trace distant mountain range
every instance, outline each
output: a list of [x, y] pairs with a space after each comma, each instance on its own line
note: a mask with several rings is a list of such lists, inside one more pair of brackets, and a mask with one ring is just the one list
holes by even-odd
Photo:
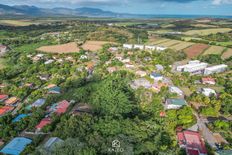
[[84, 7], [80, 8], [73, 9], [67, 8], [60, 8], [62, 7], [49, 9], [47, 8], [40, 8], [35, 6], [21, 5], [9, 6], [0, 4], [0, 17], [6, 17], [4, 16], [11, 17], [18, 17], [22, 16], [31, 17], [78, 17], [101, 17], [122, 18], [200, 18], [204, 17], [221, 18], [232, 18], [231, 16], [211, 16], [205, 15], [207, 16], [201, 15], [147, 15], [135, 14], [119, 13], [108, 11], [100, 10], [102, 9]]

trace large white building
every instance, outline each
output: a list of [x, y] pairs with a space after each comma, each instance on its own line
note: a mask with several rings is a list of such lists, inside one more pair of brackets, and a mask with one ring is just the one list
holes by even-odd
[[140, 45], [136, 44], [134, 45], [134, 49], [137, 49], [144, 50], [144, 45]]
[[146, 45], [145, 48], [145, 50], [156, 50], [156, 46]]
[[123, 44], [123, 48], [128, 49], [133, 49], [133, 45], [131, 44]]
[[224, 72], [227, 68], [228, 66], [224, 64], [222, 64], [220, 65], [213, 66], [211, 67], [205, 68], [204, 75], [208, 75], [216, 73]]
[[187, 72], [192, 73], [194, 74], [203, 72], [204, 70], [208, 65], [208, 64], [203, 62], [197, 61], [190, 61], [189, 63], [185, 65], [177, 66], [176, 70], [180, 72]]
[[202, 91], [201, 91], [203, 95], [207, 96], [208, 97], [213, 96], [211, 95], [216, 95], [216, 91], [210, 88], [202, 88]]

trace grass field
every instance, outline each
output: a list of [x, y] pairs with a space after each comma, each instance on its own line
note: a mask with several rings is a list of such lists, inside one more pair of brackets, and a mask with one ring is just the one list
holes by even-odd
[[214, 29], [209, 28], [211, 29], [197, 30], [191, 30], [184, 33], [186, 35], [204, 35], [215, 34], [220, 32], [223, 33], [227, 32], [232, 31], [232, 29], [230, 28], [212, 28]]
[[50, 53], [68, 53], [75, 52], [79, 52], [80, 50], [76, 43], [74, 42], [72, 42], [70, 43], [58, 45], [44, 46], [43, 46], [37, 49], [39, 51]]
[[8, 25], [15, 26], [26, 26], [30, 25], [35, 24], [35, 23], [29, 20], [0, 20], [0, 24]]
[[203, 55], [214, 54], [221, 54], [224, 50], [226, 48], [219, 46], [212, 46], [208, 48], [203, 54]]
[[194, 45], [194, 43], [186, 42], [182, 42], [178, 44], [170, 47], [171, 48], [177, 51], [179, 51], [189, 47], [193, 45]]
[[155, 45], [163, 43], [170, 41], [170, 39], [160, 39], [153, 41], [149, 41], [149, 44], [155, 44]]
[[166, 47], [168, 47], [181, 43], [181, 41], [175, 40], [169, 40], [169, 41], [162, 43], [158, 44], [158, 45]]
[[197, 56], [204, 52], [209, 46], [205, 44], [195, 44], [190, 47], [184, 50], [184, 51], [187, 55], [188, 58], [192, 58]]
[[227, 49], [222, 55], [222, 59], [226, 59], [232, 57], [232, 49], [230, 48], [231, 49]]

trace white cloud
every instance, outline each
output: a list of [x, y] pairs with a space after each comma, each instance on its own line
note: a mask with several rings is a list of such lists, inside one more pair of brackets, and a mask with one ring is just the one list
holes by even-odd
[[232, 0], [213, 0], [212, 4], [215, 5], [228, 4], [232, 4]]

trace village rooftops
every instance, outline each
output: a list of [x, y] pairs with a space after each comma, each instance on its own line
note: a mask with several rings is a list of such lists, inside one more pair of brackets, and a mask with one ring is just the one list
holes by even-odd
[[0, 153], [12, 155], [20, 155], [23, 150], [24, 150], [26, 146], [30, 144], [32, 141], [32, 140], [27, 138], [21, 137], [17, 137], [15, 138], [8, 143], [0, 152]]
[[58, 114], [62, 114], [65, 113], [70, 105], [70, 103], [68, 101], [64, 100], [60, 102], [52, 105], [49, 110], [49, 112], [54, 112]]
[[5, 105], [14, 105], [15, 104], [20, 100], [16, 97], [12, 97], [10, 98], [5, 101]]
[[2, 102], [8, 98], [8, 95], [0, 95], [0, 102]]
[[151, 78], [157, 81], [159, 81], [163, 80], [163, 76], [162, 75], [158, 73], [152, 72], [150, 75]]
[[184, 99], [167, 99], [165, 105], [166, 109], [178, 109], [183, 106], [188, 104], [187, 103]]
[[210, 77], [203, 77], [202, 79], [202, 83], [205, 84], [215, 85], [216, 83], [215, 79]]
[[205, 68], [204, 75], [208, 75], [216, 73], [224, 72], [228, 67], [228, 65], [222, 64], [220, 65], [213, 66], [211, 67]]
[[138, 89], [139, 87], [143, 87], [147, 89], [151, 88], [152, 84], [146, 79], [145, 78], [142, 78], [134, 80], [131, 84], [131, 87], [134, 89]]
[[56, 87], [53, 87], [49, 89], [48, 88], [48, 93], [51, 94], [60, 94], [61, 92], [61, 88], [58, 86], [54, 86]]
[[37, 130], [40, 130], [47, 125], [51, 124], [52, 122], [51, 118], [47, 117], [49, 118], [46, 118], [42, 119], [38, 125], [36, 127]]
[[216, 95], [216, 91], [210, 88], [202, 88], [202, 94], [205, 94], [203, 95], [210, 97], [208, 96]]
[[22, 119], [30, 115], [28, 114], [20, 114], [12, 120], [13, 123], [21, 121]]
[[31, 106], [32, 107], [41, 107], [43, 105], [45, 105], [43, 104], [47, 101], [44, 99], [39, 99], [35, 101]]
[[1, 116], [13, 110], [15, 108], [11, 106], [4, 106], [0, 108], [0, 116]]
[[200, 134], [197, 132], [186, 130], [182, 132], [177, 132], [177, 136], [180, 147], [185, 148], [187, 153], [187, 154], [192, 155], [207, 155], [207, 151], [205, 145], [205, 144], [202, 140]]

